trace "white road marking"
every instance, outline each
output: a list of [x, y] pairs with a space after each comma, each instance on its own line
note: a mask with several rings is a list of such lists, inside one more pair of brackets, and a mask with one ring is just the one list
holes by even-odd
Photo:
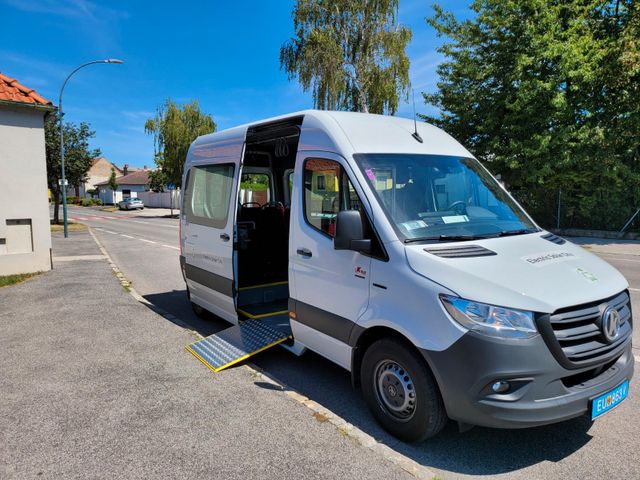
[[640, 292], [640, 289], [636, 288], [629, 288], [630, 291]]
[[110, 234], [113, 234], [118, 235], [118, 232], [115, 232], [104, 229], [100, 229], [100, 230]]
[[170, 225], [165, 225], [155, 224], [151, 222], [142, 221], [134, 220], [128, 220], [133, 223], [137, 223], [147, 225], [155, 226], [159, 226], [163, 228], [166, 227], [178, 229], [179, 227], [180, 226]]
[[640, 362], [640, 355], [634, 355], [635, 359], [636, 362]]
[[126, 238], [135, 239], [135, 237], [124, 234], [119, 234], [122, 236]]
[[142, 238], [137, 238], [140, 240], [144, 242], [150, 243], [153, 244], [157, 244], [157, 242], [150, 240], [149, 240]]
[[170, 248], [176, 250], [180, 250], [180, 248], [178, 247], [168, 245], [164, 244], [161, 246], [168, 248]]

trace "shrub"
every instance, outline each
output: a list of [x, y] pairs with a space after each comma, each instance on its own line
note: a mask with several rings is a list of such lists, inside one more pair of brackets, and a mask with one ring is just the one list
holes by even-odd
[[97, 205], [102, 205], [102, 201], [100, 199], [90, 198], [82, 198], [80, 202], [80, 205], [87, 207]]

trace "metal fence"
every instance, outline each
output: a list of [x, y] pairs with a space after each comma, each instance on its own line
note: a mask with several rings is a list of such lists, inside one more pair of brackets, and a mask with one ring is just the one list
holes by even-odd
[[545, 228], [570, 229], [587, 229], [613, 231], [629, 231], [640, 232], [640, 214], [636, 214], [640, 205], [634, 205], [632, 192], [609, 191], [594, 187], [591, 191], [585, 192], [562, 189], [551, 190], [542, 188], [513, 191], [512, 193], [532, 216], [536, 222]]

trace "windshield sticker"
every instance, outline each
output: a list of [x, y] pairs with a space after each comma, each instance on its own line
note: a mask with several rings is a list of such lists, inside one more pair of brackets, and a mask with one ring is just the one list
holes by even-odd
[[375, 181], [376, 179], [375, 173], [374, 173], [372, 169], [366, 169], [365, 172], [367, 176], [371, 181]]
[[577, 273], [590, 283], [596, 283], [600, 280], [594, 274], [581, 268], [576, 268], [575, 271]]
[[443, 216], [442, 219], [445, 224], [456, 223], [469, 222], [469, 219], [467, 215], [455, 215], [451, 216]]
[[428, 225], [422, 220], [415, 220], [417, 221], [413, 221], [405, 222], [401, 224], [406, 230], [410, 232], [411, 231], [422, 228], [426, 228]]
[[553, 252], [548, 252], [538, 253], [526, 256], [521, 258], [528, 263], [537, 267], [541, 267], [560, 262], [568, 260], [572, 260], [578, 258], [576, 255], [570, 252], [562, 251], [555, 251]]

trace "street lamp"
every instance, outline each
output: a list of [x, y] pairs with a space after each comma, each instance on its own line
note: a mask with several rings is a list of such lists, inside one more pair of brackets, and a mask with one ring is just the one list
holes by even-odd
[[64, 233], [64, 237], [68, 238], [68, 222], [67, 207], [66, 186], [65, 167], [64, 152], [65, 154], [64, 145], [63, 120], [63, 114], [62, 101], [64, 89], [70, 78], [79, 70], [87, 66], [100, 63], [115, 64], [123, 64], [124, 62], [118, 59], [104, 59], [102, 60], [94, 60], [81, 65], [74, 69], [66, 78], [60, 91], [59, 100], [60, 130], [60, 144], [61, 166], [61, 183], [63, 195], [63, 213]]

